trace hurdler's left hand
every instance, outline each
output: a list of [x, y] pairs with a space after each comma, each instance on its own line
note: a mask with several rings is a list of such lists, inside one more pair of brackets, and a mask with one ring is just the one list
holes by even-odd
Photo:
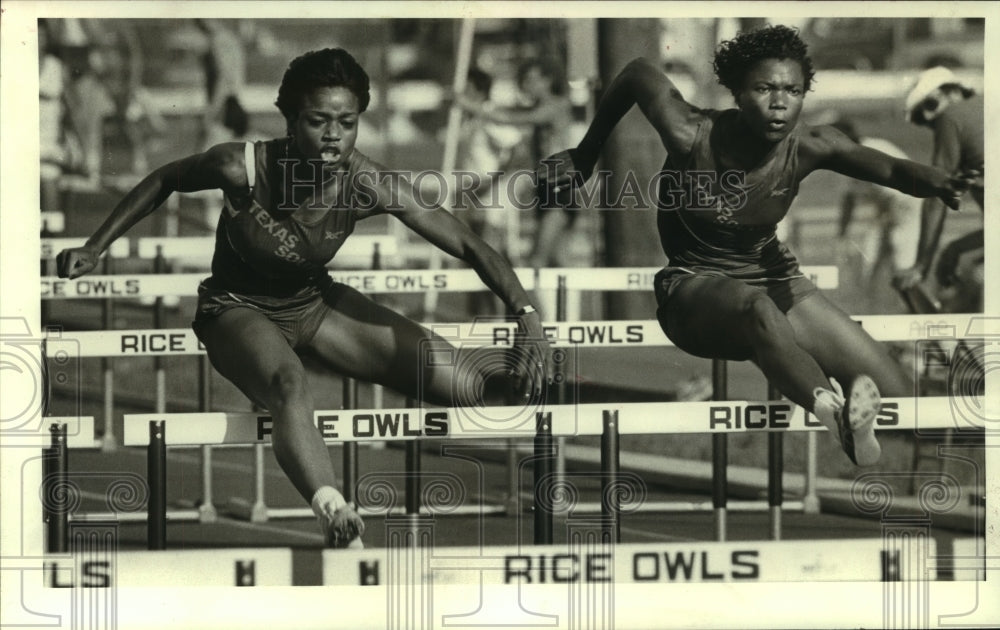
[[510, 374], [514, 401], [540, 400], [547, 384], [553, 382], [554, 374], [551, 345], [544, 332], [539, 314], [535, 312], [519, 315], [511, 355]]

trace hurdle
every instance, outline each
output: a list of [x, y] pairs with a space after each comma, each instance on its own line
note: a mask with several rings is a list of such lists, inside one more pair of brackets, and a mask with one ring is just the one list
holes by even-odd
[[[52, 298], [50, 286], [43, 278], [53, 276], [56, 272], [56, 256], [63, 249], [82, 246], [87, 242], [85, 238], [62, 237], [52, 238], [44, 234], [40, 240], [40, 256], [42, 281], [40, 289], [40, 295], [42, 299], [41, 309], [41, 320], [43, 324], [51, 320], [48, 299]], [[127, 257], [129, 253], [130, 242], [126, 237], [114, 242], [102, 256], [102, 267], [104, 274], [111, 274], [113, 270], [113, 260]], [[113, 318], [111, 303], [106, 301], [102, 305], [102, 321], [106, 324]]]
[[[620, 479], [616, 454], [619, 435], [763, 432], [820, 431], [826, 428], [792, 403], [771, 401], [709, 401], [662, 403], [596, 403], [548, 406], [535, 409], [520, 407], [486, 407], [473, 410], [458, 408], [420, 408], [317, 411], [313, 419], [327, 443], [432, 439], [503, 439], [533, 436], [535, 440], [535, 542], [541, 544], [552, 542], [552, 492], [554, 484], [552, 436], [606, 435], [602, 496], [607, 496]], [[166, 545], [165, 483], [167, 446], [261, 443], [269, 440], [273, 420], [265, 415], [246, 413], [198, 413], [190, 414], [125, 414], [125, 445], [147, 447], [148, 473], [151, 496], [148, 512], [150, 549], [163, 549]], [[951, 413], [953, 401], [948, 397], [885, 399], [875, 423], [877, 430], [918, 430], [956, 428]], [[475, 418], [481, 416], [520, 419], [519, 430], [486, 430]], [[614, 521], [633, 508], [605, 501], [605, 516]], [[980, 431], [985, 427], [982, 419], [972, 419], [964, 430]], [[375, 417], [394, 420], [379, 424]]]
[[[186, 328], [165, 328], [98, 331], [62, 331], [62, 337], [79, 344], [80, 357], [123, 356], [176, 356], [205, 354], [192, 330]], [[674, 345], [663, 335], [656, 320], [592, 320], [575, 322], [552, 322], [543, 324], [543, 330], [554, 348], [669, 347]], [[944, 340], [982, 336], [986, 317], [964, 314], [943, 314], [939, 315], [876, 315], [851, 317], [877, 341], [917, 341], [928, 339]], [[512, 343], [517, 326], [515, 322], [485, 319], [480, 321], [447, 323], [431, 322], [423, 324], [449, 341], [462, 341], [469, 347], [506, 347]]]
[[43, 449], [43, 518], [46, 528], [46, 545], [49, 552], [63, 553], [67, 550], [68, 523], [70, 518], [70, 506], [62, 505], [64, 501], [68, 503], [71, 498], [72, 491], [68, 484], [68, 449], [95, 448], [94, 418], [90, 416], [49, 416], [42, 419], [41, 430], [49, 432], [49, 446]]
[[[453, 290], [472, 290], [483, 288], [481, 282], [471, 270], [449, 270], [449, 272], [406, 272], [386, 271], [346, 273], [341, 280], [362, 290], [375, 293], [415, 292], [422, 291], [433, 285], [449, 287]], [[646, 283], [651, 284], [656, 268], [626, 268], [622, 269], [586, 270], [602, 272], [594, 275], [585, 286], [594, 286], [606, 290], [627, 290], [643, 288]], [[802, 503], [790, 502], [785, 504], [786, 509], [808, 509], [811, 503], [814, 510], [817, 502], [815, 496], [815, 457], [811, 456], [808, 461], [811, 474], [807, 474], [806, 497]], [[836, 268], [803, 268], [820, 287], [836, 286]], [[569, 285], [566, 274], [559, 274], [559, 270], [540, 270], [536, 285], [545, 286], [547, 281], [541, 271], [552, 271], [547, 278], [555, 278], [564, 295]], [[774, 462], [781, 457], [773, 453], [780, 445], [780, 435], [769, 438], [769, 470], [780, 471], [780, 466]], [[772, 514], [772, 532], [780, 532], [780, 523], [775, 524], [780, 514], [781, 505], [775, 505], [776, 496], [773, 492], [768, 501], [768, 507]], [[662, 336], [657, 323], [643, 322], [637, 325], [642, 329], [641, 335], [648, 339]], [[569, 332], [573, 332], [601, 330], [600, 322], [583, 322], [584, 326], [570, 324]], [[608, 338], [611, 343], [621, 342], [621, 337], [615, 339], [614, 326]], [[637, 324], [629, 324], [625, 331], [630, 334], [635, 333]], [[808, 453], [815, 453], [815, 443], [811, 438]], [[724, 506], [714, 505], [713, 509], [722, 511], [717, 513], [724, 514]], [[452, 276], [450, 272], [463, 272], [465, 277]], [[585, 340], [576, 339], [573, 345], [584, 345]], [[561, 472], [564, 466], [560, 466], [561, 457], [557, 462], [556, 470]], [[749, 506], [733, 504], [728, 507], [738, 509]], [[949, 325], [939, 319], [933, 324], [944, 326]], [[721, 443], [723, 438], [713, 438], [717, 443]], [[725, 470], [724, 460], [718, 467]], [[916, 324], [922, 330], [927, 328], [922, 324]], [[873, 318], [860, 318], [869, 322]], [[509, 505], [516, 505], [515, 501], [509, 501]], [[724, 524], [717, 529], [724, 531]], [[552, 328], [546, 327], [548, 333]]]
[[[80, 356], [99, 356], [124, 354], [142, 356], [161, 354], [204, 354], [192, 332], [186, 329], [147, 330], [101, 332], [89, 331], [68, 334], [78, 345]], [[602, 322], [560, 322], [544, 325], [545, 332], [554, 342], [555, 347], [593, 347], [633, 345], [671, 346], [659, 328], [658, 322], [642, 320], [625, 320]], [[931, 337], [956, 336], [960, 330], [965, 336], [982, 336], [983, 318], [966, 315], [892, 315], [855, 317], [857, 321], [878, 340], [919, 340]], [[508, 345], [513, 338], [514, 323], [481, 321], [470, 324], [428, 324], [431, 328], [446, 338], [457, 338], [467, 345]]]
[[[574, 269], [543, 269], [538, 272], [536, 289], [556, 289], [556, 321], [565, 322], [570, 291], [577, 293], [586, 290], [618, 291], [651, 290], [655, 276], [661, 268], [634, 267], [589, 269], [584, 273]], [[713, 478], [722, 480], [712, 501], [712, 508], [716, 515], [716, 531], [718, 540], [724, 540], [726, 528], [724, 519], [728, 502], [725, 483], [727, 455], [726, 435], [713, 436]], [[780, 539], [780, 517], [783, 498], [780, 494], [780, 479], [782, 468], [782, 438], [779, 434], [768, 437], [768, 467], [770, 474], [778, 476], [778, 480], [769, 482], [769, 488], [776, 488], [769, 497], [767, 505], [771, 518], [773, 539]], [[833, 266], [802, 267], [803, 274], [821, 289], [837, 288], [839, 279], [838, 267]], [[713, 399], [726, 398], [726, 361], [712, 360]], [[817, 512], [818, 500], [815, 493], [815, 483], [807, 483], [804, 501], [785, 503], [783, 508]], [[707, 507], [688, 503], [660, 503], [647, 505], [650, 510], [660, 511], [670, 509], [698, 510]], [[556, 474], [560, 479], [565, 473], [565, 438], [559, 438], [556, 462]], [[815, 434], [808, 435], [808, 469], [815, 472]], [[558, 383], [557, 402], [565, 403], [565, 377]], [[738, 503], [738, 508], [751, 509], [764, 506], [761, 502]], [[779, 398], [778, 392], [769, 390], [768, 398]], [[603, 505], [590, 505], [590, 510], [605, 509]], [[815, 474], [809, 480], [815, 481]]]
[[[400, 553], [397, 548], [322, 551], [322, 582], [324, 586], [360, 586], [390, 588], [423, 584], [467, 586], [539, 585], [590, 586], [601, 583], [642, 584], [787, 582], [803, 580], [828, 582], [855, 581], [888, 582], [928, 579], [919, 572], [919, 560], [899, 542], [877, 538], [858, 538], [846, 543], [842, 540], [657, 543], [628, 543], [613, 545], [549, 544], [527, 548], [508, 545], [481, 547], [448, 547], [436, 556], [437, 547], [420, 547]], [[927, 557], [936, 557], [937, 543], [932, 538], [925, 541]], [[899, 562], [893, 566], [886, 559], [896, 556]]]

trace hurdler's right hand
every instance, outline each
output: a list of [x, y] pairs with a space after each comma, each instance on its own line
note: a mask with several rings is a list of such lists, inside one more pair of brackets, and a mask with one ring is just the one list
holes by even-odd
[[95, 248], [87, 245], [81, 247], [69, 248], [62, 251], [57, 255], [57, 275], [61, 278], [65, 278], [72, 279], [83, 275], [93, 270], [97, 265], [101, 253]]
[[579, 150], [574, 148], [556, 153], [542, 160], [537, 169], [539, 185], [553, 189], [556, 193], [577, 188], [583, 185], [592, 175], [596, 160], [582, 154]]

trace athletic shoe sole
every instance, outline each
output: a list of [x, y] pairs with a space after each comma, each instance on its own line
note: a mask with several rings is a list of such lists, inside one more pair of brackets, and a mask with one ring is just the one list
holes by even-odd
[[845, 451], [855, 464], [862, 466], [871, 466], [878, 462], [882, 451], [874, 432], [874, 421], [880, 409], [881, 398], [877, 386], [871, 378], [865, 375], [856, 377], [845, 394], [845, 405], [840, 415], [841, 439]]

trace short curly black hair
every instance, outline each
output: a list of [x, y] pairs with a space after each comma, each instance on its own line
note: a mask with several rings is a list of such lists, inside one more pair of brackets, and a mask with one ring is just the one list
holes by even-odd
[[346, 87], [358, 98], [359, 113], [366, 110], [370, 102], [370, 81], [368, 75], [352, 55], [340, 48], [328, 48], [309, 52], [293, 60], [284, 74], [275, 104], [288, 122], [294, 119], [302, 108], [304, 96], [315, 89], [325, 87]]
[[775, 25], [738, 33], [735, 38], [721, 42], [716, 52], [713, 63], [714, 70], [720, 84], [727, 88], [734, 96], [745, 87], [744, 82], [749, 71], [759, 62], [766, 59], [787, 59], [797, 61], [801, 64], [804, 81], [804, 90], [809, 92], [815, 72], [805, 44], [799, 36], [798, 30], [781, 25]]

